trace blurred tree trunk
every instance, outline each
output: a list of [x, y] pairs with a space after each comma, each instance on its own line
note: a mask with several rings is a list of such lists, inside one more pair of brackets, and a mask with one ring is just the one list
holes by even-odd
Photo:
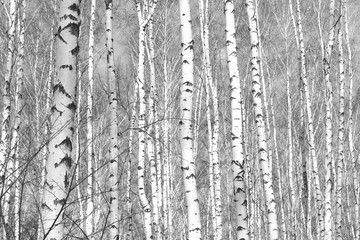
[[79, 20], [79, 1], [75, 0], [65, 0], [60, 3], [59, 20], [59, 26], [57, 34], [56, 61], [56, 69], [58, 78], [53, 90], [53, 105], [51, 109], [51, 139], [49, 143], [49, 155], [46, 166], [46, 174], [43, 199], [41, 206], [44, 229], [44, 240], [58, 240], [63, 239], [64, 234], [63, 215], [67, 200], [70, 181], [69, 171], [72, 163], [71, 154], [72, 149], [73, 127], [73, 120], [76, 107], [75, 103], [76, 75], [76, 61], [79, 50], [78, 41], [80, 21]]
[[182, 61], [182, 77], [180, 99], [180, 119], [179, 123], [181, 152], [182, 160], [181, 168], [183, 172], [183, 178], [187, 213], [188, 227], [188, 239], [195, 240], [201, 239], [201, 223], [198, 194], [196, 184], [194, 154], [192, 146], [193, 146], [193, 136], [192, 132], [193, 128], [192, 123], [192, 104], [194, 84], [194, 78], [193, 47], [194, 41], [192, 35], [192, 25], [190, 11], [190, 4], [189, 0], [179, 0], [180, 14], [181, 43], [182, 51], [181, 49]]

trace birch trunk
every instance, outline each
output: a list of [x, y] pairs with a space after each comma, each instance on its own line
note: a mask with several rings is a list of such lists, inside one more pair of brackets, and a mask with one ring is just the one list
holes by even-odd
[[250, 34], [251, 44], [251, 67], [252, 77], [253, 87], [252, 85], [253, 104], [255, 115], [255, 122], [257, 127], [258, 143], [259, 148], [258, 152], [260, 161], [260, 167], [262, 174], [263, 181], [265, 190], [265, 194], [267, 206], [267, 210], [269, 229], [269, 236], [271, 240], [278, 239], [278, 229], [276, 212], [276, 208], [274, 196], [273, 187], [270, 175], [271, 173], [269, 169], [268, 162], [267, 148], [266, 137], [262, 107], [260, 86], [259, 59], [259, 50], [258, 29], [257, 23], [255, 17], [255, 8], [253, 0], [246, 0], [246, 8], [248, 17]]
[[356, 168], [357, 164], [354, 152], [354, 142], [353, 138], [354, 134], [353, 117], [353, 78], [352, 55], [352, 51], [351, 47], [348, 26], [348, 5], [344, 4], [344, 29], [347, 51], [348, 49], [348, 58], [349, 80], [349, 104], [348, 108], [349, 124], [349, 136], [348, 134], [349, 142], [349, 149], [351, 165], [353, 169], [352, 171], [354, 187], [354, 215], [354, 227], [355, 225], [354, 233], [355, 239], [360, 239], [359, 206], [359, 187], [358, 174]]
[[342, 41], [343, 35], [343, 15], [344, 5], [346, 4], [346, 0], [340, 0], [340, 15], [338, 35], [338, 46], [339, 68], [339, 114], [338, 145], [338, 155], [337, 170], [336, 197], [336, 216], [335, 223], [336, 235], [336, 239], [341, 240], [342, 238], [342, 203], [342, 199], [344, 163], [344, 126], [345, 118], [344, 120], [345, 110], [345, 104], [344, 100], [345, 96], [344, 81], [345, 77], [344, 66], [344, 62]]
[[333, 160], [332, 151], [332, 107], [331, 109], [333, 96], [332, 85], [330, 79], [330, 64], [331, 54], [333, 46], [335, 39], [334, 13], [335, 7], [335, 0], [330, 0], [330, 21], [329, 38], [327, 44], [323, 62], [324, 62], [324, 75], [326, 87], [326, 120], [325, 124], [326, 132], [326, 154], [325, 163], [326, 173], [325, 180], [326, 184], [325, 193], [325, 215], [324, 222], [325, 240], [331, 240], [332, 238], [332, 200], [332, 190], [333, 186], [332, 171], [333, 166], [332, 165]]
[[63, 239], [64, 234], [63, 215], [67, 200], [69, 183], [70, 179], [69, 172], [72, 161], [71, 157], [73, 133], [74, 131], [73, 124], [73, 120], [75, 112], [76, 66], [77, 55], [79, 51], [78, 40], [80, 23], [79, 18], [79, 1], [75, 0], [65, 0], [60, 3], [59, 18], [59, 26], [57, 34], [56, 59], [56, 64], [57, 78], [55, 86], [53, 88], [53, 105], [51, 109], [51, 139], [49, 143], [49, 155], [46, 166], [46, 174], [43, 198], [41, 208], [44, 227], [44, 240], [58, 240]]
[[146, 141], [145, 136], [146, 132], [145, 127], [146, 103], [146, 99], [144, 83], [145, 80], [144, 75], [145, 53], [145, 43], [146, 25], [142, 25], [145, 18], [145, 14], [141, 10], [141, 6], [138, 1], [136, 4], [137, 9], [140, 28], [139, 29], [139, 53], [138, 70], [137, 83], [139, 90], [139, 134], [139, 143], [138, 178], [138, 189], [141, 206], [143, 210], [144, 217], [143, 222], [144, 220], [145, 235], [147, 240], [153, 239], [152, 230], [151, 213], [151, 209], [149, 201], [146, 196], [145, 191], [145, 181], [144, 177], [145, 173], [145, 145]]
[[5, 197], [0, 199], [3, 206], [2, 208], [3, 220], [2, 218], [3, 223], [2, 227], [3, 233], [3, 237], [6, 238], [6, 235], [9, 234], [8, 229], [9, 207], [10, 195], [10, 191], [9, 187], [13, 178], [12, 174], [13, 166], [13, 160], [7, 160], [10, 138], [10, 116], [11, 112], [10, 91], [10, 85], [12, 76], [15, 46], [16, 20], [16, 0], [12, 0], [8, 2], [10, 6], [9, 13], [9, 27], [8, 34], [9, 38], [7, 48], [8, 48], [7, 57], [6, 70], [3, 89], [3, 102], [2, 123], [1, 127], [0, 150], [0, 189], [1, 187], [0, 195]]
[[109, 87], [109, 93], [108, 97], [110, 110], [109, 118], [110, 142], [109, 157], [110, 161], [109, 178], [108, 177], [109, 185], [109, 211], [110, 229], [110, 233], [109, 237], [111, 240], [119, 238], [119, 206], [118, 189], [119, 185], [118, 178], [118, 156], [119, 154], [118, 137], [117, 104], [118, 99], [114, 64], [114, 55], [112, 25], [113, 4], [112, 0], [105, 0], [106, 12], [106, 36], [107, 58], [108, 79]]
[[181, 53], [182, 57], [182, 76], [180, 100], [180, 109], [181, 109], [179, 125], [180, 133], [180, 139], [182, 162], [182, 166], [185, 195], [188, 225], [188, 239], [195, 240], [201, 239], [201, 222], [198, 195], [196, 185], [195, 167], [193, 147], [193, 136], [192, 132], [193, 128], [192, 123], [192, 105], [194, 80], [193, 47], [194, 41], [192, 37], [192, 28], [190, 10], [190, 4], [189, 0], [179, 0], [181, 29], [181, 45], [182, 49]]
[[245, 240], [249, 238], [248, 234], [247, 211], [247, 206], [245, 186], [244, 151], [242, 141], [242, 123], [243, 119], [241, 105], [241, 89], [238, 66], [235, 31], [235, 20], [234, 5], [232, 0], [225, 1], [226, 33], [227, 58], [230, 80], [231, 98], [230, 96], [231, 106], [231, 134], [232, 156], [232, 160], [231, 164], [234, 189], [234, 199], [236, 206], [236, 222], [237, 240]]
[[306, 67], [305, 58], [306, 60], [305, 53], [304, 40], [302, 28], [302, 23], [300, 7], [300, 1], [296, 0], [296, 6], [298, 21], [299, 41], [300, 49], [299, 49], [301, 69], [301, 80], [305, 97], [306, 110], [308, 121], [309, 148], [312, 164], [312, 173], [314, 180], [315, 196], [318, 218], [319, 229], [318, 234], [320, 235], [324, 228], [323, 213], [322, 214], [323, 208], [322, 194], [321, 192], [318, 171], [318, 166], [316, 154], [315, 149], [315, 139], [313, 125], [313, 120], [310, 93], [308, 85]]
[[[154, 46], [153, 25], [153, 15], [151, 15], [149, 19], [148, 28], [148, 54], [150, 73], [150, 83], [149, 106], [149, 116], [148, 120], [149, 128], [147, 134], [147, 141], [148, 155], [150, 162], [151, 186], [151, 193], [152, 210], [153, 214], [152, 219], [152, 226], [154, 233], [155, 240], [160, 238], [159, 231], [159, 201], [158, 196], [161, 191], [160, 186], [158, 189], [158, 173], [157, 168], [160, 169], [161, 165], [156, 163], [159, 161], [159, 156], [157, 156], [157, 148], [156, 148], [158, 140], [156, 139], [156, 135], [158, 131], [157, 126], [156, 95], [157, 88], [156, 87], [155, 62], [155, 50]], [[153, 4], [154, 4], [152, 0], [149, 0], [149, 8], [151, 9]]]
[[19, 38], [18, 46], [17, 69], [16, 93], [15, 100], [15, 118], [14, 127], [12, 135], [11, 146], [11, 151], [12, 151], [10, 155], [14, 162], [14, 177], [15, 181], [14, 186], [15, 190], [14, 207], [15, 222], [14, 235], [14, 240], [20, 240], [21, 213], [20, 190], [20, 183], [19, 158], [20, 154], [19, 149], [20, 149], [19, 144], [20, 137], [19, 135], [21, 127], [21, 118], [23, 106], [23, 97], [22, 92], [24, 73], [23, 69], [24, 61], [24, 52], [25, 32], [26, 10], [26, 0], [24, 0], [19, 7], [18, 21], [17, 30]]
[[95, 20], [96, 0], [91, 0], [91, 7], [90, 14], [91, 16], [90, 21], [89, 38], [88, 55], [89, 59], [88, 68], [88, 79], [89, 83], [87, 95], [87, 106], [86, 110], [87, 124], [87, 186], [86, 190], [87, 194], [87, 198], [86, 203], [87, 203], [86, 210], [86, 233], [87, 237], [93, 240], [94, 238], [93, 234], [94, 230], [94, 218], [95, 214], [94, 203], [94, 171], [93, 164], [95, 155], [94, 151], [93, 122], [93, 95], [94, 73], [94, 28]]

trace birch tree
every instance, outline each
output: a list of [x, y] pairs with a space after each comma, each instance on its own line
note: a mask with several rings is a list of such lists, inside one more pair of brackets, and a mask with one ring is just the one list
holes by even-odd
[[91, 8], [90, 13], [91, 17], [90, 21], [89, 38], [88, 54], [89, 58], [88, 71], [88, 79], [89, 83], [87, 95], [87, 107], [86, 111], [87, 117], [87, 173], [87, 197], [88, 195], [86, 210], [86, 235], [91, 239], [95, 239], [92, 235], [94, 230], [94, 215], [95, 217], [94, 208], [94, 184], [94, 170], [93, 165], [95, 153], [94, 154], [93, 123], [93, 96], [94, 74], [94, 28], [95, 20], [96, 0], [91, 0]]
[[231, 164], [234, 189], [234, 199], [236, 206], [236, 228], [237, 232], [236, 237], [237, 240], [248, 239], [247, 204], [245, 191], [244, 156], [244, 151], [242, 143], [242, 124], [243, 120], [241, 102], [241, 89], [238, 66], [235, 28], [235, 14], [233, 0], [225, 1], [226, 35], [227, 58], [230, 80], [230, 87], [231, 95], [230, 99], [231, 103], [231, 134], [232, 156]]
[[326, 120], [325, 124], [326, 130], [326, 164], [325, 162], [326, 171], [325, 182], [326, 180], [325, 199], [325, 212], [324, 223], [325, 239], [330, 240], [332, 239], [332, 212], [331, 199], [333, 182], [332, 175], [332, 164], [333, 160], [332, 151], [332, 108], [331, 110], [333, 96], [332, 87], [330, 80], [330, 60], [334, 42], [335, 40], [335, 19], [334, 15], [335, 7], [335, 0], [330, 0], [330, 6], [329, 37], [327, 45], [323, 62], [324, 62], [324, 75], [326, 87]]
[[9, 211], [10, 191], [9, 187], [13, 178], [8, 170], [13, 169], [12, 162], [7, 160], [8, 152], [10, 142], [10, 116], [11, 112], [10, 91], [10, 85], [12, 76], [15, 46], [16, 20], [16, 0], [9, 0], [9, 14], [8, 19], [9, 23], [7, 51], [6, 70], [3, 88], [3, 100], [2, 123], [1, 127], [0, 150], [0, 197], [0, 204], [3, 205], [2, 210], [2, 219], [3, 223], [2, 225], [3, 237], [5, 238], [8, 233], [7, 231], [8, 225]]
[[107, 58], [108, 79], [109, 89], [108, 99], [109, 103], [110, 110], [109, 118], [110, 142], [109, 157], [110, 161], [109, 178], [109, 212], [110, 228], [110, 232], [109, 239], [115, 239], [119, 238], [119, 215], [119, 205], [118, 189], [119, 185], [118, 178], [118, 157], [119, 153], [118, 136], [117, 106], [117, 92], [115, 72], [114, 59], [113, 36], [113, 26], [112, 22], [113, 18], [113, 4], [112, 0], [105, 0], [106, 14], [106, 36]]
[[246, 8], [248, 17], [251, 45], [251, 63], [252, 83], [253, 106], [255, 114], [255, 121], [257, 128], [257, 133], [259, 150], [258, 150], [260, 165], [265, 191], [267, 210], [269, 229], [269, 236], [271, 240], [278, 239], [278, 229], [276, 212], [276, 208], [273, 189], [272, 181], [270, 175], [271, 173], [269, 169], [268, 163], [269, 161], [267, 153], [267, 146], [265, 128], [262, 107], [260, 86], [259, 51], [258, 29], [257, 22], [255, 16], [255, 6], [253, 0], [246, 0]]
[[194, 65], [193, 60], [194, 56], [193, 53], [194, 41], [192, 37], [192, 24], [190, 10], [190, 4], [189, 0], [179, 0], [180, 14], [181, 43], [182, 75], [180, 99], [180, 119], [179, 123], [181, 152], [182, 162], [181, 167], [183, 175], [188, 225], [188, 239], [195, 240], [201, 239], [201, 223], [198, 194], [196, 186], [195, 166], [193, 149], [192, 118], [192, 104], [194, 80]]
[[66, 206], [68, 197], [68, 190], [70, 182], [70, 169], [72, 162], [71, 155], [73, 134], [74, 130], [73, 125], [73, 120], [75, 112], [76, 65], [77, 55], [79, 51], [78, 39], [80, 23], [79, 18], [80, 12], [78, 0], [65, 0], [60, 3], [59, 18], [59, 25], [57, 33], [56, 56], [56, 68], [57, 76], [56, 83], [53, 88], [53, 105], [51, 109], [51, 139], [49, 143], [49, 154], [46, 166], [46, 176], [44, 186], [44, 191], [41, 209], [44, 228], [44, 240], [59, 240], [64, 238], [64, 224], [63, 220], [64, 208]]

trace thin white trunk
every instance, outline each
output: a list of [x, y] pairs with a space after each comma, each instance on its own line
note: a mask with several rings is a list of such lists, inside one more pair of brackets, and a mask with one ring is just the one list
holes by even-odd
[[298, 20], [298, 24], [300, 51], [301, 77], [305, 98], [307, 118], [308, 120], [309, 149], [309, 153], [311, 157], [312, 165], [311, 170], [312, 168], [312, 173], [314, 180], [315, 196], [318, 218], [318, 222], [319, 226], [318, 230], [318, 235], [323, 231], [324, 227], [323, 214], [322, 215], [323, 208], [322, 191], [321, 193], [318, 171], [318, 166], [316, 153], [315, 148], [315, 139], [313, 125], [313, 120], [311, 102], [310, 93], [308, 85], [306, 67], [306, 60], [305, 53], [304, 40], [302, 27], [302, 23], [300, 7], [300, 0], [296, 0], [296, 6]]
[[226, 34], [227, 58], [230, 80], [230, 85], [231, 117], [231, 134], [232, 156], [232, 163], [231, 161], [234, 192], [234, 200], [236, 207], [236, 240], [248, 239], [248, 224], [247, 205], [245, 188], [244, 159], [244, 155], [242, 131], [242, 122], [243, 120], [241, 102], [241, 87], [239, 75], [236, 44], [235, 25], [235, 11], [233, 1], [231, 0], [225, 2]]
[[49, 155], [46, 166], [46, 177], [44, 187], [43, 201], [41, 205], [42, 217], [44, 228], [44, 240], [59, 240], [64, 238], [63, 212], [67, 201], [70, 178], [69, 174], [72, 161], [71, 156], [73, 132], [73, 119], [75, 114], [76, 65], [77, 56], [79, 49], [78, 43], [79, 27], [80, 23], [79, 18], [79, 1], [75, 0], [65, 0], [60, 3], [59, 18], [59, 25], [57, 34], [56, 59], [56, 68], [58, 80], [53, 88], [53, 105], [51, 109], [51, 139], [49, 143]]
[[[155, 52], [153, 30], [153, 16], [151, 16], [149, 20], [148, 27], [148, 34], [147, 38], [148, 48], [148, 54], [150, 73], [150, 83], [149, 106], [149, 114], [148, 123], [149, 127], [146, 136], [148, 155], [150, 162], [151, 187], [151, 191], [152, 213], [153, 213], [152, 220], [152, 226], [154, 233], [154, 239], [160, 239], [159, 222], [160, 217], [159, 214], [159, 192], [161, 192], [161, 188], [158, 188], [158, 172], [157, 168], [161, 170], [161, 166], [158, 163], [160, 159], [160, 156], [157, 156], [157, 149], [158, 141], [156, 138], [157, 130], [157, 115], [156, 98], [157, 94], [155, 68]], [[154, 4], [152, 0], [149, 0], [149, 8], [151, 9], [153, 4]]]
[[14, 127], [12, 135], [11, 149], [12, 153], [10, 155], [13, 160], [14, 158], [14, 177], [15, 181], [14, 186], [15, 190], [14, 207], [14, 219], [15, 223], [14, 234], [14, 240], [20, 240], [20, 225], [21, 218], [20, 213], [21, 213], [20, 209], [21, 205], [20, 200], [20, 174], [19, 163], [20, 149], [19, 144], [20, 136], [19, 136], [21, 125], [21, 118], [23, 106], [23, 99], [22, 92], [24, 73], [23, 69], [24, 57], [24, 48], [25, 32], [26, 10], [26, 0], [23, 0], [19, 6], [18, 23], [17, 28], [19, 39], [18, 46], [17, 69], [16, 93], [15, 100], [15, 120]]
[[87, 106], [86, 110], [87, 126], [87, 184], [86, 191], [87, 195], [86, 204], [87, 202], [86, 211], [86, 220], [85, 227], [87, 238], [94, 239], [93, 233], [94, 231], [94, 218], [95, 214], [94, 201], [94, 170], [93, 165], [95, 153], [94, 152], [93, 126], [93, 95], [94, 73], [94, 30], [95, 18], [96, 0], [91, 0], [91, 8], [90, 13], [91, 17], [90, 21], [89, 38], [88, 54], [89, 58], [88, 69], [88, 79], [89, 83], [87, 95]]
[[271, 172], [268, 165], [268, 158], [266, 137], [263, 112], [262, 108], [260, 84], [260, 80], [259, 51], [258, 29], [257, 23], [255, 17], [255, 6], [253, 0], [246, 0], [246, 7], [248, 18], [251, 43], [251, 61], [252, 83], [253, 105], [254, 110], [255, 114], [255, 121], [257, 128], [258, 140], [258, 144], [259, 150], [258, 150], [260, 165], [265, 191], [266, 202], [267, 208], [267, 217], [269, 228], [269, 234], [270, 240], [278, 239], [279, 233], [277, 221], [276, 208], [273, 189], [272, 181], [270, 176]]
[[144, 220], [145, 235], [147, 240], [153, 239], [152, 231], [151, 208], [149, 201], [146, 196], [145, 191], [145, 145], [146, 141], [145, 136], [146, 132], [145, 128], [146, 108], [146, 102], [144, 70], [145, 56], [145, 45], [146, 25], [141, 24], [145, 18], [144, 14], [141, 10], [141, 5], [137, 1], [136, 6], [138, 14], [139, 26], [140, 24], [139, 33], [139, 54], [137, 83], [139, 90], [139, 129], [138, 136], [139, 142], [139, 146], [138, 150], [139, 155], [138, 166], [138, 189], [141, 206], [143, 210], [144, 217], [143, 222]]
[[118, 158], [119, 153], [118, 132], [117, 109], [117, 103], [118, 99], [117, 94], [117, 89], [115, 73], [114, 59], [113, 36], [112, 30], [113, 30], [112, 20], [113, 10], [113, 2], [110, 0], [105, 0], [106, 12], [106, 36], [107, 58], [108, 79], [109, 87], [109, 93], [108, 97], [110, 110], [109, 119], [110, 141], [109, 158], [110, 162], [109, 171], [109, 176], [108, 180], [109, 184], [109, 208], [110, 232], [109, 239], [113, 240], [119, 238], [119, 201], [118, 190], [119, 186], [118, 177]]
[[335, 28], [334, 24], [335, 20], [334, 16], [335, 4], [335, 0], [330, 0], [330, 7], [329, 36], [323, 61], [324, 63], [324, 75], [326, 87], [326, 123], [325, 121], [326, 135], [325, 139], [326, 141], [326, 154], [325, 163], [326, 173], [325, 180], [326, 184], [325, 191], [325, 213], [324, 222], [325, 240], [331, 240], [333, 235], [332, 230], [332, 190], [333, 186], [332, 169], [333, 168], [332, 164], [333, 160], [332, 149], [332, 104], [333, 98], [332, 85], [330, 79], [330, 64], [331, 54], [333, 46], [335, 39]]
[[350, 34], [348, 28], [348, 4], [344, 4], [344, 31], [346, 42], [347, 49], [348, 53], [349, 85], [349, 104], [348, 108], [349, 120], [349, 136], [348, 134], [349, 142], [349, 148], [350, 158], [352, 169], [352, 173], [354, 188], [354, 224], [355, 228], [354, 231], [354, 235], [355, 239], [360, 239], [360, 233], [359, 210], [359, 190], [358, 173], [356, 169], [357, 164], [354, 152], [354, 141], [353, 137], [354, 133], [353, 118], [353, 77], [352, 56], [352, 52], [350, 42]]
[[195, 240], [201, 239], [201, 222], [198, 196], [196, 184], [194, 153], [193, 150], [193, 143], [192, 108], [194, 78], [193, 47], [194, 41], [192, 37], [192, 27], [190, 9], [190, 4], [189, 0], [179, 0], [180, 13], [181, 45], [182, 49], [181, 53], [182, 57], [182, 77], [180, 99], [180, 119], [179, 123], [181, 152], [182, 160], [181, 168], [183, 172], [184, 187], [186, 203], [188, 226], [188, 239]]
[[9, 27], [8, 34], [9, 38], [7, 48], [8, 46], [6, 69], [3, 91], [3, 102], [2, 123], [1, 127], [0, 150], [0, 196], [4, 196], [1, 199], [3, 222], [2, 226], [3, 234], [3, 238], [10, 237], [5, 235], [10, 233], [7, 228], [8, 228], [9, 210], [10, 192], [10, 188], [13, 177], [13, 160], [8, 158], [7, 159], [10, 140], [10, 116], [11, 112], [10, 91], [10, 85], [12, 76], [15, 46], [16, 20], [16, 0], [10, 0], [9, 3], [10, 7], [9, 12], [10, 13], [9, 20]]
[[340, 0], [340, 15], [338, 35], [338, 45], [339, 67], [339, 117], [338, 140], [338, 160], [337, 165], [336, 201], [336, 214], [335, 223], [336, 235], [336, 239], [341, 240], [342, 238], [342, 211], [343, 213], [342, 200], [343, 181], [344, 173], [344, 141], [345, 119], [345, 100], [344, 102], [345, 94], [345, 90], [344, 83], [345, 77], [344, 62], [342, 41], [343, 35], [343, 19], [344, 5], [346, 4], [346, 0]]

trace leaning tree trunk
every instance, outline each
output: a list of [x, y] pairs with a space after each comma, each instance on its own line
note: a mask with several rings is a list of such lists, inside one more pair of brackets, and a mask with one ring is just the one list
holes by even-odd
[[112, 22], [113, 4], [112, 0], [105, 0], [106, 10], [106, 36], [107, 58], [108, 79], [109, 87], [109, 96], [108, 94], [110, 111], [109, 118], [110, 142], [109, 157], [110, 161], [109, 180], [109, 210], [110, 230], [110, 234], [109, 239], [117, 239], [119, 236], [119, 226], [118, 228], [119, 220], [119, 205], [118, 190], [119, 186], [118, 179], [118, 156], [119, 154], [118, 137], [117, 104], [117, 92], [114, 61], [113, 35], [112, 30]]
[[259, 59], [259, 42], [258, 38], [257, 23], [255, 17], [255, 8], [253, 0], [246, 0], [246, 7], [248, 18], [251, 43], [251, 61], [252, 83], [253, 105], [255, 113], [255, 121], [257, 128], [258, 139], [260, 166], [263, 180], [264, 184], [266, 201], [267, 205], [267, 210], [270, 240], [278, 239], [278, 234], [279, 236], [277, 221], [276, 208], [273, 189], [272, 181], [270, 175], [271, 173], [269, 169], [268, 162], [267, 146], [266, 137], [262, 107], [260, 86]]
[[192, 121], [192, 103], [194, 79], [193, 47], [194, 41], [192, 37], [192, 28], [190, 10], [190, 4], [189, 0], [179, 0], [180, 10], [181, 33], [182, 59], [182, 76], [180, 100], [180, 110], [181, 110], [179, 123], [182, 164], [181, 168], [183, 172], [183, 178], [187, 212], [188, 228], [188, 239], [194, 240], [201, 239], [201, 223], [198, 194], [196, 185], [195, 168], [195, 164], [193, 150], [193, 136], [192, 132], [193, 128]]
[[56, 57], [56, 64], [57, 78], [56, 83], [53, 88], [53, 105], [51, 109], [51, 139], [49, 143], [49, 154], [46, 166], [46, 174], [43, 198], [41, 206], [42, 216], [44, 227], [44, 240], [59, 240], [64, 238], [64, 229], [63, 216], [68, 197], [68, 190], [71, 176], [69, 176], [72, 162], [71, 156], [73, 133], [73, 120], [76, 108], [75, 101], [76, 77], [76, 68], [77, 56], [79, 51], [78, 40], [80, 23], [79, 18], [80, 9], [78, 0], [65, 0], [60, 3], [59, 18], [59, 25], [57, 34]]
[[244, 152], [242, 138], [243, 131], [242, 127], [243, 115], [241, 105], [241, 87], [239, 75], [236, 44], [235, 29], [235, 20], [234, 5], [232, 0], [225, 1], [226, 33], [227, 58], [230, 80], [230, 86], [231, 116], [231, 134], [232, 156], [232, 160], [231, 164], [235, 198], [234, 199], [236, 206], [236, 220], [237, 240], [248, 239], [247, 205], [245, 188], [244, 159]]

